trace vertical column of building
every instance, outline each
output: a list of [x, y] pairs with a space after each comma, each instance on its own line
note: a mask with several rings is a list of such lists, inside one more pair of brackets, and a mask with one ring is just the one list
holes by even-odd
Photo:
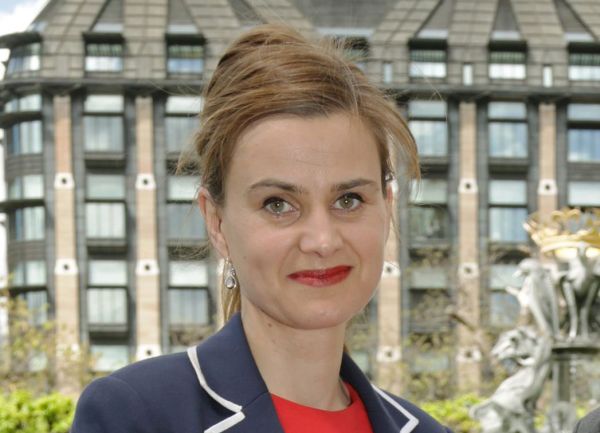
[[460, 137], [460, 166], [458, 231], [459, 235], [458, 270], [457, 314], [459, 321], [457, 332], [458, 344], [457, 362], [458, 384], [459, 390], [469, 390], [478, 389], [480, 382], [480, 367], [481, 353], [477, 344], [477, 337], [475, 330], [479, 327], [480, 315], [479, 243], [477, 167], [476, 112], [476, 104], [469, 102], [461, 102], [459, 107]]
[[137, 161], [136, 196], [137, 258], [136, 269], [136, 330], [137, 352], [135, 357], [139, 360], [161, 354], [160, 313], [160, 286], [157, 249], [156, 202], [156, 183], [153, 171], [154, 147], [153, 122], [153, 101], [151, 97], [136, 97], [136, 139]]
[[401, 376], [398, 369], [398, 362], [401, 357], [401, 340], [402, 336], [401, 327], [401, 287], [400, 270], [398, 262], [398, 247], [396, 234], [392, 232], [386, 245], [385, 263], [378, 293], [377, 316], [378, 320], [377, 324], [378, 334], [377, 369], [378, 383], [393, 393], [399, 393], [401, 389]]
[[556, 210], [558, 205], [557, 193], [556, 168], [556, 106], [551, 103], [541, 103], [539, 107], [539, 163], [540, 171], [538, 191], [538, 211], [543, 220], [549, 217], [552, 211]]
[[79, 282], [76, 258], [75, 194], [72, 166], [71, 104], [70, 96], [54, 96], [55, 164], [55, 177], [54, 186], [55, 192], [54, 215], [54, 221], [56, 261], [54, 273], [55, 283], [55, 317], [58, 335], [58, 357], [57, 361], [58, 371], [58, 385], [60, 390], [68, 394], [78, 393], [78, 384], [65, 370], [67, 361], [64, 350], [78, 351], [80, 339], [79, 304]]

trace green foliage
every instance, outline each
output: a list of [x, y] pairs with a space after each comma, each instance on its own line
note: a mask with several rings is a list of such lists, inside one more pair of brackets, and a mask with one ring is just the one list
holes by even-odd
[[437, 420], [449, 427], [456, 433], [476, 433], [480, 431], [479, 423], [469, 417], [469, 409], [476, 404], [480, 403], [483, 399], [473, 394], [464, 394], [451, 399], [424, 402], [419, 405], [424, 411], [428, 413]]
[[36, 398], [34, 398], [30, 392], [19, 390], [5, 396], [0, 395], [0, 433], [68, 433], [74, 414], [74, 403], [70, 398], [56, 393]]

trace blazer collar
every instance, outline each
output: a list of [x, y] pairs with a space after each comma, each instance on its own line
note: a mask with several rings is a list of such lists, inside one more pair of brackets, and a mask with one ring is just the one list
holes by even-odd
[[[198, 360], [197, 373], [202, 386], [215, 401], [238, 415], [237, 421], [232, 423], [232, 426], [243, 420], [239, 427], [245, 427], [242, 431], [257, 431], [283, 433], [267, 388], [253, 358], [244, 332], [240, 314], [236, 313], [222, 329], [192, 350], [192, 356], [194, 349]], [[374, 433], [409, 433], [414, 430], [419, 421], [416, 417], [385, 393], [372, 385], [368, 379], [348, 355], [344, 353], [340, 373], [341, 377], [355, 388], [363, 401], [373, 428]], [[222, 429], [210, 429], [206, 431], [224, 432], [229, 428], [225, 425]]]

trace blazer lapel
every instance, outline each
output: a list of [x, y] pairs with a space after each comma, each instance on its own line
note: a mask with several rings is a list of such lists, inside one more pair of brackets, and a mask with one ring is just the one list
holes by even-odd
[[[205, 433], [240, 433], [245, 432], [284, 433], [276, 413], [271, 397], [254, 361], [244, 333], [239, 313], [232, 317], [223, 328], [200, 345], [190, 349], [190, 359], [194, 365], [193, 358], [197, 357], [198, 362], [194, 366], [200, 383], [207, 393], [219, 404], [233, 414], [205, 430]], [[366, 408], [374, 433], [410, 433], [417, 427], [418, 419], [396, 401], [382, 391], [374, 387], [364, 374], [348, 355], [344, 354], [340, 373], [342, 378], [356, 389]]]

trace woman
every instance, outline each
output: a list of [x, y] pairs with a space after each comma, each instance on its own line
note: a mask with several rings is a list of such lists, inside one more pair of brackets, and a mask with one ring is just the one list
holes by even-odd
[[[225, 261], [224, 301], [225, 327], [205, 342], [183, 354], [169, 355], [133, 364], [91, 384], [80, 397], [72, 433], [111, 432], [177, 433], [257, 432], [365, 432], [440, 433], [449, 431], [413, 405], [374, 387], [344, 351], [344, 333], [349, 320], [367, 304], [379, 282], [392, 211], [393, 160], [400, 160], [400, 182], [419, 177], [415, 143], [397, 110], [338, 49], [310, 43], [298, 33], [285, 27], [266, 25], [246, 32], [226, 51], [205, 91], [200, 131], [195, 140], [195, 152], [202, 182], [198, 200], [212, 245]], [[396, 145], [393, 158], [389, 146]]]

